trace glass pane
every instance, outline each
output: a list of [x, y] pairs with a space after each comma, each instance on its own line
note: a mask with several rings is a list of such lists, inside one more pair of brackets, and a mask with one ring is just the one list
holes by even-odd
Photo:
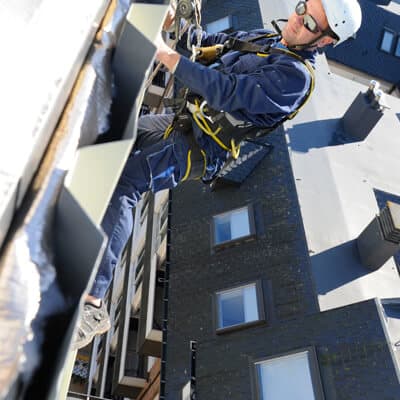
[[250, 233], [248, 210], [246, 209], [242, 209], [232, 213], [231, 222], [231, 229], [232, 239], [240, 238], [241, 237], [248, 236]]
[[245, 322], [249, 322], [258, 320], [259, 318], [257, 299], [256, 287], [255, 284], [254, 285], [248, 286], [243, 289], [244, 300], [244, 304]]
[[205, 30], [209, 33], [214, 33], [221, 32], [227, 30], [232, 27], [231, 26], [231, 19], [229, 15], [225, 17], [207, 24], [207, 29]]
[[218, 295], [219, 299], [219, 328], [227, 327], [244, 323], [245, 321], [245, 316], [243, 298], [242, 289], [240, 288], [231, 291], [222, 293]]
[[308, 352], [303, 352], [266, 361], [257, 365], [260, 386], [260, 395], [262, 400], [280, 400], [284, 399], [311, 400], [315, 399], [311, 377], [310, 369], [308, 359]]
[[217, 219], [215, 219], [215, 232], [216, 244], [231, 240], [231, 227], [230, 225], [229, 216], [225, 216], [227, 217], [220, 217]]
[[215, 233], [215, 243], [217, 244], [239, 238], [248, 236], [250, 233], [250, 226], [248, 212], [248, 208], [242, 208], [244, 209], [237, 210], [218, 216], [214, 217]]
[[395, 56], [400, 57], [400, 38], [398, 38], [396, 47], [395, 52]]
[[223, 292], [218, 294], [218, 312], [219, 316], [218, 327], [221, 328], [242, 324], [248, 322], [259, 320], [259, 315], [257, 301], [256, 284], [246, 286]]
[[382, 40], [381, 46], [381, 50], [391, 53], [392, 43], [394, 38], [394, 34], [393, 33], [388, 31], [384, 31], [384, 34]]

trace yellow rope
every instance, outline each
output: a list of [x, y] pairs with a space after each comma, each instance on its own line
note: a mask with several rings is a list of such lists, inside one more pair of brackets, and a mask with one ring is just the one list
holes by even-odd
[[191, 150], [188, 151], [187, 162], [187, 168], [184, 176], [181, 181], [183, 182], [184, 181], [187, 179], [190, 173], [191, 169]]
[[173, 126], [171, 123], [166, 129], [164, 133], [163, 138], [164, 140], [168, 138], [173, 130]]
[[235, 160], [239, 157], [240, 151], [240, 145], [239, 143], [236, 147], [235, 144], [234, 139], [231, 139], [231, 152], [232, 156]]
[[[187, 162], [187, 168], [184, 176], [181, 181], [183, 181], [187, 180], [190, 174], [192, 168], [191, 155], [192, 150], [190, 150], [188, 151]], [[195, 178], [196, 179], [200, 179], [205, 175], [206, 171], [206, 153], [203, 151], [205, 150], [200, 150], [203, 157], [204, 165], [202, 173], [200, 176]]]
[[201, 176], [196, 179], [199, 179], [205, 175], [206, 171], [207, 162], [206, 159], [206, 153], [201, 148], [201, 153], [203, 157], [204, 163], [203, 171]]
[[200, 108], [198, 99], [195, 99], [195, 103], [194, 105], [195, 109], [192, 115], [194, 120], [198, 126], [203, 132], [209, 136], [221, 147], [225, 150], [231, 152], [233, 158], [236, 159], [238, 158], [240, 151], [240, 144], [236, 145], [233, 138], [230, 143], [231, 147], [226, 146], [218, 137], [218, 133], [223, 129], [220, 125], [214, 132], [211, 128], [208, 123], [208, 122], [202, 113]]
[[213, 138], [223, 149], [227, 151], [231, 151], [217, 136], [220, 131], [223, 128], [219, 127], [214, 131], [213, 132], [207, 121], [200, 111], [200, 107], [197, 99], [196, 98], [195, 105], [195, 109], [193, 113], [192, 113], [194, 120], [198, 126], [204, 133]]

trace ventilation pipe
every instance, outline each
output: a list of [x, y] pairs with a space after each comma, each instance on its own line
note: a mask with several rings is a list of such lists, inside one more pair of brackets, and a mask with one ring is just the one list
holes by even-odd
[[366, 138], [383, 115], [385, 109], [390, 108], [386, 105], [383, 91], [379, 88], [380, 86], [379, 82], [371, 80], [368, 88], [365, 93], [361, 92], [359, 93], [342, 118], [343, 127], [346, 135], [356, 140], [362, 141]]
[[366, 267], [372, 270], [377, 270], [391, 257], [395, 255], [400, 249], [400, 204], [394, 203], [388, 201], [386, 205], [364, 230], [357, 239], [357, 244], [362, 264]]

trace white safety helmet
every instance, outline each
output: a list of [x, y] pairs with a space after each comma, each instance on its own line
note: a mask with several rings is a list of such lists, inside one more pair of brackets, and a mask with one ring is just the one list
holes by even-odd
[[322, 4], [328, 21], [329, 26], [334, 33], [338, 36], [339, 40], [334, 44], [335, 46], [351, 37], [354, 37], [361, 24], [362, 16], [360, 5], [357, 0], [322, 0]]

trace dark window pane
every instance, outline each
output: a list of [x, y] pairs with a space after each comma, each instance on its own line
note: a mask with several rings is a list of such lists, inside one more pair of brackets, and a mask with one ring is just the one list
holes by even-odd
[[215, 230], [216, 236], [216, 243], [220, 243], [231, 240], [231, 236], [230, 221], [228, 220], [223, 221], [219, 220], [221, 221], [216, 222]]
[[240, 293], [236, 296], [226, 296], [226, 298], [221, 298], [222, 323], [221, 327], [225, 327], [244, 323], [245, 319], [243, 299]]
[[391, 52], [394, 35], [392, 32], [388, 31], [385, 30], [382, 39], [381, 46], [381, 50], [382, 50], [389, 53]]

